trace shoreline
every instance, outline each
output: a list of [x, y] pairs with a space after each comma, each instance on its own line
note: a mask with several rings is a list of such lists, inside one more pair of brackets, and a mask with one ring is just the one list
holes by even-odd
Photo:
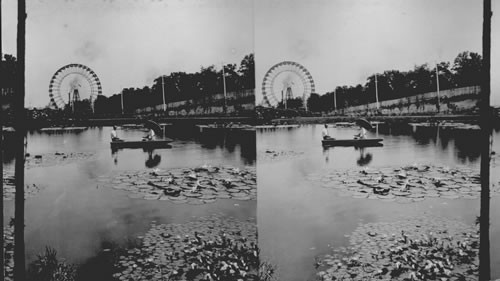
[[[255, 125], [255, 118], [246, 116], [236, 117], [227, 117], [188, 117], [184, 118], [180, 117], [170, 118], [143, 118], [139, 117], [119, 118], [101, 118], [91, 119], [71, 120], [73, 119], [65, 120], [51, 121], [45, 120], [41, 121], [33, 120], [27, 120], [24, 127], [29, 130], [33, 130], [56, 127], [70, 128], [75, 127], [94, 127], [107, 126], [131, 124], [143, 124], [145, 120], [154, 120], [160, 123], [188, 126], [201, 125], [217, 123], [237, 123]], [[2, 132], [14, 132], [14, 129], [11, 124], [5, 124], [2, 128]]]
[[[405, 115], [403, 116], [326, 116], [304, 117], [280, 118], [265, 120], [247, 116], [241, 117], [212, 117], [160, 118], [156, 119], [156, 122], [187, 126], [204, 125], [218, 123], [239, 123], [253, 126], [257, 125], [282, 124], [317, 124], [341, 122], [353, 122], [359, 118], [365, 118], [370, 121], [384, 122], [390, 124], [398, 124], [419, 123], [423, 122], [430, 123], [435, 123], [447, 121], [456, 122], [463, 122], [473, 124], [479, 124], [480, 115]], [[105, 118], [81, 120], [67, 120], [67, 122], [55, 122], [50, 125], [48, 121], [40, 122], [33, 120], [27, 122], [26, 129], [31, 130], [43, 129], [55, 127], [69, 128], [86, 127], [94, 127], [120, 125], [131, 124], [142, 124], [145, 119], [137, 117], [138, 118]], [[492, 120], [494, 127], [500, 127], [500, 117], [493, 116]], [[15, 131], [9, 124], [5, 124], [2, 129], [3, 132]]]
[[[455, 121], [475, 123], [479, 123], [479, 115], [431, 115], [433, 116], [425, 115], [409, 115], [405, 116], [371, 116], [363, 117], [370, 121], [376, 121], [390, 123], [407, 123], [430, 122]], [[339, 122], [353, 122], [362, 116], [323, 116], [321, 117], [300, 117], [288, 118], [274, 119], [271, 121], [277, 123], [300, 124], [317, 124]], [[495, 124], [499, 124], [500, 119], [495, 118]]]

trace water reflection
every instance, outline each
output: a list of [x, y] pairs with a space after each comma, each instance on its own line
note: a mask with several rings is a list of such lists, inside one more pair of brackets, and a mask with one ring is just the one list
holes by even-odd
[[[358, 151], [359, 151], [359, 156], [356, 161], [357, 166], [365, 166], [369, 164], [370, 164], [373, 159], [373, 154], [369, 151], [369, 147], [381, 147], [384, 145], [379, 143], [378, 144], [374, 144], [361, 146], [356, 146], [352, 147], [353, 150]], [[333, 153], [334, 149], [340, 149], [344, 150], [347, 149], [351, 149], [348, 147], [337, 147], [337, 148], [329, 146], [323, 146], [323, 156], [325, 160], [325, 163], [329, 164], [330, 156], [330, 155], [331, 150]], [[343, 152], [339, 152], [339, 156], [341, 153]]]
[[155, 150], [148, 150], [147, 153], [148, 153], [148, 157], [146, 161], [145, 162], [145, 166], [148, 168], [154, 168], [158, 166], [160, 164], [161, 160], [161, 156], [158, 154], [154, 154], [154, 157], [153, 155], [153, 151]]
[[[31, 262], [48, 245], [54, 247], [60, 255], [72, 263], [83, 263], [102, 249], [102, 241], [116, 242], [121, 245], [126, 244], [128, 240], [144, 233], [150, 226], [151, 221], [162, 223], [180, 223], [190, 220], [194, 216], [218, 213], [244, 220], [256, 216], [256, 201], [239, 202], [236, 208], [232, 200], [221, 200], [214, 203], [197, 206], [177, 204], [161, 201], [154, 202], [130, 198], [123, 192], [102, 185], [97, 178], [111, 176], [115, 171], [142, 170], [149, 168], [167, 169], [193, 167], [205, 164], [240, 167], [255, 164], [255, 135], [240, 137], [231, 135], [206, 137], [193, 126], [178, 126], [167, 129], [166, 135], [173, 140], [171, 148], [150, 150], [136, 149], [111, 150], [109, 138], [111, 127], [90, 128], [81, 132], [47, 133], [36, 131], [27, 133], [28, 151], [31, 155], [43, 155], [42, 161], [66, 157], [64, 161], [43, 162], [51, 165], [34, 165], [26, 171], [26, 183], [36, 183], [45, 188], [35, 196], [26, 200], [26, 251], [27, 263]], [[13, 146], [15, 142], [12, 133], [4, 133], [5, 145], [3, 147], [5, 168], [11, 168], [14, 159]], [[140, 139], [144, 134], [143, 130], [119, 130], [119, 136], [124, 139]], [[6, 202], [3, 215], [6, 221], [15, 214], [13, 202]], [[88, 159], [75, 156], [80, 154], [91, 155]]]
[[11, 149], [16, 146], [15, 145], [15, 137], [14, 132], [12, 132], [4, 131], [2, 136], [3, 138], [2, 147], [1, 147], [3, 154], [3, 163], [6, 164], [12, 164], [15, 158], [15, 149]]
[[[161, 162], [161, 156], [159, 153], [155, 153], [155, 149], [142, 149], [142, 150], [147, 156], [146, 160], [145, 161], [145, 167], [150, 168], [154, 168], [158, 166]], [[123, 148], [111, 148], [111, 156], [112, 154], [113, 163], [114, 163], [116, 167], [118, 164], [118, 160], [120, 152], [121, 151], [125, 149]], [[166, 146], [161, 149], [167, 149], [172, 148], [171, 144]]]
[[462, 164], [464, 164], [477, 161], [480, 156], [480, 150], [473, 144], [477, 143], [478, 134], [478, 130], [463, 129], [447, 127], [443, 127], [439, 125], [426, 127], [419, 127], [406, 124], [393, 125], [381, 124], [376, 128], [381, 135], [392, 136], [402, 136], [407, 135], [412, 137], [418, 145], [425, 146], [432, 145], [438, 148], [442, 151], [446, 151], [451, 150], [458, 161]]
[[254, 165], [256, 157], [256, 138], [255, 131], [229, 132], [212, 132], [208, 132], [197, 134], [196, 141], [201, 143], [202, 147], [208, 149], [225, 149], [227, 152], [232, 153], [239, 152], [245, 161], [245, 165]]
[[[267, 150], [280, 150], [293, 151], [301, 156], [285, 158], [259, 161], [258, 169], [259, 207], [259, 244], [262, 250], [261, 256], [277, 264], [281, 279], [293, 281], [306, 280], [316, 280], [314, 262], [315, 256], [329, 253], [331, 249], [349, 245], [349, 236], [360, 223], [379, 222], [391, 222], [399, 220], [401, 215], [413, 215], [427, 213], [450, 218], [454, 218], [472, 225], [479, 211], [479, 200], [428, 200], [409, 205], [401, 205], [397, 203], [341, 197], [331, 188], [321, 188], [322, 184], [314, 185], [307, 177], [325, 171], [351, 169], [359, 170], [361, 166], [376, 169], [380, 167], [399, 167], [416, 163], [433, 164], [447, 166], [464, 166], [479, 169], [480, 147], [474, 144], [478, 131], [435, 127], [413, 129], [410, 125], [391, 126], [380, 124], [378, 128], [378, 136], [384, 139], [382, 147], [367, 147], [363, 148], [345, 147], [321, 147], [321, 125], [305, 125], [289, 131], [277, 130], [258, 133], [257, 138], [259, 153], [263, 153]], [[357, 129], [348, 127], [336, 127], [330, 129], [330, 134], [337, 139], [351, 138]], [[492, 237], [499, 237], [500, 228], [497, 218], [492, 220]], [[500, 246], [492, 250], [492, 261], [497, 263], [500, 258]], [[498, 199], [492, 198], [492, 214], [498, 213]], [[368, 133], [368, 138], [376, 137], [377, 129]], [[349, 180], [357, 180], [354, 172]], [[500, 244], [496, 238], [492, 246]], [[495, 139], [499, 139], [500, 133], [496, 132]], [[495, 276], [500, 276], [500, 271], [496, 270]]]
[[358, 148], [356, 147], [355, 149], [360, 151], [360, 156], [356, 162], [358, 166], [365, 166], [369, 164], [372, 160], [373, 157], [372, 154], [367, 152], [365, 154], [365, 148], [363, 147]]

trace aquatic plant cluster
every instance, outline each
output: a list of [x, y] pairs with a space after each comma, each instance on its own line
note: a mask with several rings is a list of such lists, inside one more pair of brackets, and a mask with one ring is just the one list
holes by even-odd
[[[14, 177], [13, 172], [5, 171], [3, 171], [3, 200], [14, 200], [15, 196], [15, 181]], [[24, 195], [25, 199], [32, 197], [39, 192], [42, 188], [42, 187], [35, 184], [28, 184], [26, 185], [25, 186]]]
[[277, 150], [267, 149], [262, 153], [258, 153], [259, 157], [259, 160], [280, 160], [292, 158], [304, 155], [304, 152], [289, 151], [281, 150]]
[[4, 265], [5, 281], [12, 281], [13, 279], [14, 261], [14, 227], [10, 225], [6, 224], [3, 228], [4, 233], [3, 238], [4, 261]]
[[87, 152], [72, 152], [68, 153], [60, 152], [56, 152], [54, 153], [48, 153], [33, 155], [27, 154], [25, 161], [25, 167], [26, 169], [38, 167], [45, 167], [52, 166], [69, 164], [74, 162], [83, 161], [87, 160], [96, 155], [95, 153]]
[[144, 235], [141, 247], [128, 250], [126, 255], [120, 256], [116, 264], [117, 272], [112, 276], [118, 280], [258, 280], [259, 258], [259, 251], [257, 245], [257, 230], [255, 220], [242, 222], [237, 219], [216, 215], [201, 217], [194, 221], [182, 224], [153, 224], [151, 229]]
[[29, 275], [32, 280], [43, 281], [73, 281], [77, 279], [77, 270], [75, 265], [68, 264], [64, 261], [58, 259], [56, 250], [52, 248], [47, 246], [44, 253], [37, 255], [37, 260], [30, 266], [29, 271]]
[[317, 263], [318, 269], [317, 276], [319, 280], [452, 280], [477, 280], [478, 272], [478, 255], [479, 239], [477, 227], [467, 225], [458, 221], [427, 215], [412, 217], [396, 222], [369, 223], [359, 226], [350, 236], [349, 247], [340, 249], [331, 254], [320, 256]]
[[146, 171], [133, 171], [123, 172], [116, 176], [111, 178], [105, 176], [99, 179], [99, 182], [109, 185], [115, 189], [129, 191], [129, 198], [142, 198], [148, 200], [166, 200], [174, 203], [195, 205], [200, 204], [213, 203], [218, 199], [255, 200], [257, 195], [256, 182], [256, 173], [254, 169], [243, 169], [231, 167], [215, 166], [204, 165], [196, 168], [178, 168], [165, 171], [160, 170]]
[[[28, 280], [45, 281], [72, 281], [76, 280], [76, 267], [57, 258], [57, 251], [47, 246], [44, 253], [37, 255], [37, 259], [30, 265], [27, 274]], [[4, 233], [3, 239], [4, 243], [4, 265], [5, 281], [14, 281], [14, 228], [12, 223], [3, 227]]]
[[[398, 203], [409, 203], [421, 201], [427, 198], [432, 198], [436, 197], [448, 199], [467, 199], [478, 200], [480, 193], [480, 176], [475, 170], [462, 167], [451, 168], [447, 167], [430, 165], [417, 165], [413, 165], [396, 168], [364, 169], [359, 169], [312, 174], [308, 176], [308, 180], [318, 182], [324, 187], [338, 190], [340, 196], [349, 196], [356, 198], [378, 199], [389, 202], [394, 201]], [[500, 186], [496, 185], [492, 185], [490, 192], [491, 196], [496, 196], [500, 195]]]

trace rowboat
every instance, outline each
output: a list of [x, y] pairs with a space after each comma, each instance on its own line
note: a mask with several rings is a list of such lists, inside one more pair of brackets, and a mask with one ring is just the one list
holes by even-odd
[[382, 143], [383, 139], [377, 138], [375, 139], [330, 139], [322, 140], [322, 145], [325, 146], [357, 146], [361, 147], [365, 146], [382, 146], [381, 141]]
[[112, 149], [127, 148], [167, 148], [172, 147], [168, 144], [172, 142], [172, 140], [170, 139], [163, 139], [161, 140], [155, 140], [133, 141], [124, 141], [126, 140], [118, 141], [114, 141], [110, 142], [111, 147]]

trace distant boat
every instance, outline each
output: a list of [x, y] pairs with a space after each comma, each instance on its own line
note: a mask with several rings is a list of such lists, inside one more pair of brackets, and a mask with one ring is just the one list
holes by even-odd
[[120, 126], [125, 129], [129, 129], [144, 128], [144, 126], [143, 125], [133, 124], [125, 124]]
[[44, 128], [40, 129], [40, 131], [45, 132], [51, 132], [68, 131], [83, 131], [89, 128], [87, 127], [50, 127], [48, 128]]
[[298, 124], [289, 124], [287, 125], [259, 125], [255, 127], [258, 129], [284, 129], [297, 128], [301, 126]]
[[382, 146], [381, 141], [382, 143], [383, 139], [377, 138], [375, 139], [330, 139], [322, 140], [322, 145], [325, 146], [357, 146], [361, 147], [374, 146]]

